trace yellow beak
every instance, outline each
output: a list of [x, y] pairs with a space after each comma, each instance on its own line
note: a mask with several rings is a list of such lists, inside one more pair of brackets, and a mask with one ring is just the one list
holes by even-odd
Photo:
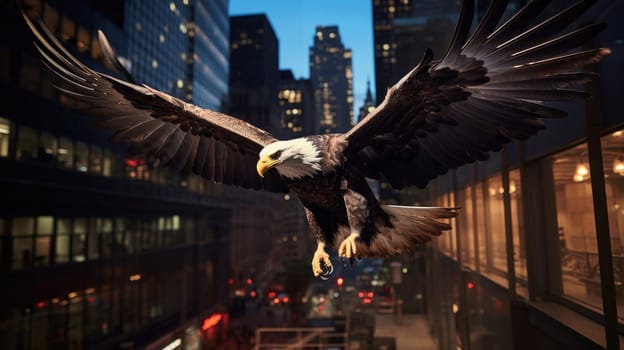
[[273, 167], [281, 163], [281, 161], [279, 160], [274, 160], [272, 159], [268, 156], [263, 156], [257, 163], [257, 171], [260, 177], [264, 177], [264, 174]]

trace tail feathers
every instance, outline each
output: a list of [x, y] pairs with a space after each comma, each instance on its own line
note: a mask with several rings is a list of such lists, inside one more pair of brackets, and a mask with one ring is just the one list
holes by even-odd
[[[385, 257], [413, 250], [415, 247], [420, 246], [432, 240], [432, 238], [440, 235], [442, 231], [452, 229], [449, 222], [438, 221], [452, 218], [457, 216], [457, 208], [431, 207], [415, 207], [382, 205], [382, 209], [390, 216], [390, 221], [394, 227], [389, 227], [381, 220], [376, 221], [376, 233], [368, 245], [360, 241], [356, 242], [356, 247], [358, 254], [364, 257]], [[338, 245], [349, 233], [346, 227], [340, 230], [337, 241]]]

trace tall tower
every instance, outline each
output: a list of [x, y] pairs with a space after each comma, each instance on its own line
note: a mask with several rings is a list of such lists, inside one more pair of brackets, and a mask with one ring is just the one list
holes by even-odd
[[278, 40], [271, 24], [265, 14], [256, 14], [230, 17], [230, 73], [229, 84], [230, 88], [229, 109], [230, 114], [245, 120], [259, 127], [272, 132], [278, 127], [277, 116], [277, 102], [279, 78], [278, 59]]
[[179, 1], [159, 0], [147, 2], [126, 0], [125, 29], [129, 35], [128, 48], [132, 74], [138, 81], [157, 88], [174, 96], [207, 108], [219, 110], [227, 92], [228, 62], [228, 36], [229, 26], [227, 19], [227, 1], [189, 0]]
[[317, 26], [313, 45], [310, 49], [310, 78], [312, 82], [315, 94], [316, 108], [321, 133], [346, 132], [353, 124], [353, 99], [352, 76], [352, 53], [350, 49], [345, 48], [341, 40], [337, 26]]
[[367, 80], [367, 90], [365, 99], [364, 104], [360, 107], [359, 111], [358, 122], [359, 122], [375, 109], [375, 106], [370, 86], [370, 80]]
[[453, 32], [459, 8], [458, 2], [454, 0], [373, 0], [373, 8], [376, 91], [377, 104], [381, 103], [388, 88], [394, 84], [406, 73], [417, 64], [427, 48], [431, 48], [436, 58], [444, 53]]
[[279, 136], [285, 138], [294, 138], [318, 133], [318, 123], [315, 118], [314, 99], [314, 94], [311, 83], [309, 79], [295, 79], [291, 70], [281, 70], [280, 74], [279, 91], [278, 96], [280, 131]]

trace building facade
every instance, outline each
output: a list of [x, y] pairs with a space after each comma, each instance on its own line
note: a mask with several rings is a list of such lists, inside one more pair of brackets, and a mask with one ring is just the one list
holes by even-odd
[[624, 250], [622, 221], [624, 122], [622, 115], [621, 83], [624, 73], [620, 62], [624, 55], [619, 39], [624, 28], [618, 19], [624, 12], [622, 5], [604, 4], [595, 9], [610, 26], [597, 39], [596, 46], [611, 48], [613, 53], [591, 69], [600, 73], [600, 79], [585, 88], [596, 96], [584, 103], [556, 105], [570, 114], [564, 120], [546, 120], [546, 129], [527, 141], [510, 143], [501, 153], [492, 154], [490, 161], [463, 166], [441, 177], [431, 184], [432, 198], [437, 205], [460, 207], [460, 214], [453, 222], [454, 228], [437, 239], [428, 258], [428, 315], [442, 349], [620, 349], [624, 310], [624, 268], [622, 254]]
[[319, 122], [319, 132], [324, 133], [346, 132], [354, 124], [353, 112], [352, 59], [352, 53], [350, 49], [344, 47], [337, 26], [317, 26], [313, 45], [310, 49], [310, 78], [314, 89], [316, 105], [315, 107]]
[[278, 40], [271, 24], [265, 14], [237, 16], [230, 17], [230, 47], [229, 110], [230, 114], [268, 131], [272, 132], [278, 129], [278, 117], [277, 100], [279, 79], [278, 56]]
[[133, 0], [126, 0], [125, 30], [128, 36], [128, 67], [136, 80], [159, 89], [174, 96], [206, 108], [221, 110], [228, 91], [229, 24], [227, 20], [227, 0], [212, 1], [202, 0], [191, 0], [177, 1], [161, 0], [149, 2]]
[[318, 120], [316, 119], [314, 93], [310, 79], [295, 79], [291, 70], [280, 70], [280, 76], [278, 97], [279, 115], [280, 137], [287, 139], [316, 134], [318, 133]]
[[459, 11], [460, 2], [449, 0], [442, 1], [384, 0], [373, 0], [373, 9], [374, 41], [376, 88], [377, 104], [381, 103], [388, 88], [396, 83], [420, 61], [427, 47], [433, 50], [435, 58], [439, 58], [445, 52], [453, 32]]
[[[108, 133], [93, 127], [88, 119], [73, 110], [75, 103], [59, 95], [34, 50], [31, 37], [13, 1], [1, 1], [0, 17], [14, 30], [0, 34], [0, 92], [7, 97], [0, 112], [0, 186], [4, 199], [0, 205], [0, 288], [0, 349], [142, 348], [147, 346], [162, 347], [177, 340], [186, 345], [215, 342], [213, 335], [201, 330], [202, 320], [215, 313], [222, 313], [226, 302], [229, 267], [228, 250], [233, 208], [240, 199], [230, 196], [219, 186], [213, 186], [197, 177], [151, 168], [143, 159], [127, 157], [124, 148], [107, 143]], [[73, 54], [96, 70], [105, 71], [98, 62], [100, 52], [95, 33], [102, 28], [122, 57], [132, 57], [129, 43], [131, 34], [123, 30], [123, 12], [134, 5], [124, 1], [100, 2], [31, 0], [24, 3], [29, 15], [39, 17]], [[167, 68], [165, 55], [148, 49], [147, 71], [142, 71], [141, 56], [132, 67], [138, 78], [151, 79], [158, 75], [150, 72]], [[185, 98], [174, 90], [167, 90], [170, 80], [153, 80], [147, 84]], [[153, 49], [159, 45], [159, 36], [155, 33]], [[174, 4], [184, 10], [185, 0]], [[162, 11], [171, 12], [168, 2]], [[159, 62], [154, 69], [151, 58]], [[165, 37], [163, 45], [174, 37]]]

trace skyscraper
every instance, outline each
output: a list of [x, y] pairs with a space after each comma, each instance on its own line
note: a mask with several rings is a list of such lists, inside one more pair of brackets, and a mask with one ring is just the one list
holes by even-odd
[[[205, 181], [148, 166], [144, 159], [128, 157], [124, 148], [106, 142], [109, 132], [94, 128], [90, 120], [74, 109], [76, 103], [52, 88], [51, 73], [42, 64], [32, 45], [32, 38], [14, 2], [1, 2], [0, 19], [12, 30], [0, 36], [0, 93], [5, 96], [0, 114], [0, 191], [3, 195], [0, 210], [0, 349], [133, 348], [163, 348], [176, 339], [182, 346], [195, 347], [209, 335], [200, 336], [201, 321], [226, 299], [228, 264], [227, 247], [234, 204], [222, 195], [216, 200], [214, 188]], [[189, 66], [179, 55], [190, 48], [179, 28], [198, 1], [153, 1], [142, 15], [138, 1], [53, 1], [27, 0], [23, 5], [30, 17], [38, 16], [67, 49], [86, 65], [109, 74], [97, 60], [102, 56], [95, 30], [103, 28], [118, 53], [130, 60], [136, 79], [185, 99], [190, 81], [185, 75]], [[211, 2], [211, 13], [227, 25], [224, 2]], [[123, 29], [124, 11], [132, 11], [131, 27]], [[136, 60], [126, 51], [133, 45], [142, 45], [132, 48]], [[183, 88], [177, 89], [177, 79], [183, 79]]]
[[230, 44], [229, 113], [268, 131], [273, 131], [278, 127], [277, 116], [277, 97], [279, 76], [278, 61], [278, 40], [271, 24], [265, 14], [251, 15], [230, 17]]
[[375, 106], [370, 86], [370, 80], [368, 80], [367, 83], [367, 89], [366, 96], [364, 102], [364, 104], [359, 108], [358, 122], [365, 118], [365, 117], [375, 109]]
[[321, 133], [346, 132], [353, 124], [353, 99], [352, 76], [352, 53], [350, 49], [345, 48], [341, 40], [337, 26], [317, 26], [313, 45], [310, 49], [310, 77], [315, 92], [316, 108]]
[[280, 77], [278, 99], [279, 111], [280, 132], [279, 136], [285, 138], [294, 138], [318, 133], [318, 120], [316, 119], [315, 108], [314, 93], [310, 79], [295, 79], [291, 70], [280, 70]]
[[169, 94], [204, 107], [219, 110], [227, 92], [228, 62], [228, 40], [227, 1], [190, 0], [178, 1], [160, 0], [147, 2], [132, 0], [127, 0], [127, 13], [125, 17], [125, 29], [129, 37], [128, 48], [132, 74], [139, 81], [148, 85], [158, 87]]
[[377, 105], [382, 102], [388, 88], [396, 83], [399, 79], [419, 62], [427, 48], [431, 48], [437, 58], [444, 53], [453, 32], [459, 8], [457, 1], [453, 0], [438, 1], [434, 0], [373, 0], [373, 9], [376, 90]]

